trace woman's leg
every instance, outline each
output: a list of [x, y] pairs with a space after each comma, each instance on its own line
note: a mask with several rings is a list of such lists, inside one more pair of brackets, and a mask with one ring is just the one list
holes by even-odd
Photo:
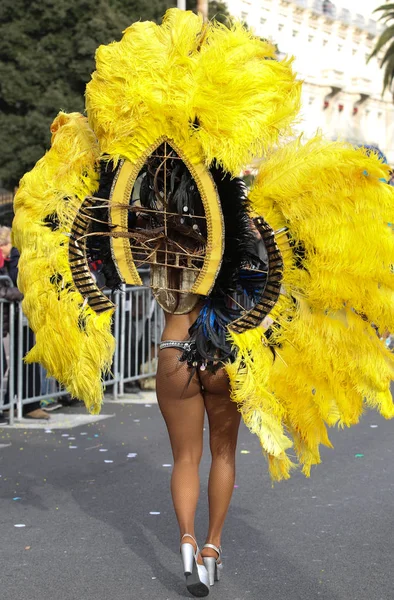
[[[234, 488], [235, 476], [235, 459], [237, 440], [240, 421], [240, 414], [235, 403], [230, 400], [229, 385], [226, 372], [222, 370], [214, 375], [205, 372], [201, 377], [204, 388], [204, 396], [206, 409], [208, 414], [210, 433], [210, 446], [212, 458], [208, 489], [209, 509], [209, 527], [206, 542], [220, 547], [222, 531]], [[215, 550], [205, 548], [202, 556], [213, 556], [217, 558]]]
[[[195, 537], [194, 526], [195, 513], [199, 496], [199, 466], [202, 454], [203, 444], [203, 429], [205, 408], [199, 380], [195, 377], [189, 382], [190, 372], [186, 364], [178, 362], [179, 350], [168, 348], [160, 351], [158, 367], [156, 387], [159, 406], [167, 426], [171, 444], [174, 461], [171, 483], [171, 490], [174, 507], [180, 530], [180, 535], [188, 533]], [[190, 539], [185, 540], [191, 543]]]

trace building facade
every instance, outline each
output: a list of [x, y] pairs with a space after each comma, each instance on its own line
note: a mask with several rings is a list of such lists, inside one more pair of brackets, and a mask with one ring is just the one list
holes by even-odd
[[280, 55], [295, 55], [294, 67], [303, 83], [301, 121], [299, 127], [309, 138], [320, 128], [329, 139], [344, 139], [356, 144], [368, 144], [377, 145], [387, 155], [389, 163], [394, 164], [394, 107], [392, 94], [388, 91], [382, 97], [383, 73], [376, 58], [367, 64], [367, 60], [383, 27], [372, 10], [385, 2], [377, 0], [227, 0], [229, 11], [233, 16], [242, 20], [259, 36], [268, 38], [278, 45]]

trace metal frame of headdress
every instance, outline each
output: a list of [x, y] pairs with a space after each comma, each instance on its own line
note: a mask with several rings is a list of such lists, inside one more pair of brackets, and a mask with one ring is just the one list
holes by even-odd
[[[189, 289], [165, 290], [165, 286], [154, 288], [160, 278], [153, 278], [152, 287], [159, 304], [167, 311], [172, 312], [163, 300], [161, 292], [177, 292], [187, 298], [177, 313], [189, 312], [197, 302], [199, 296], [208, 296], [213, 287], [220, 268], [224, 249], [224, 227], [220, 201], [214, 182], [207, 168], [201, 163], [193, 164], [175, 142], [166, 136], [162, 136], [144, 152], [138, 160], [134, 162], [123, 160], [119, 163], [108, 200], [91, 197], [85, 199], [76, 215], [72, 228], [69, 249], [70, 266], [75, 285], [92, 308], [98, 313], [114, 306], [97, 287], [89, 270], [86, 252], [86, 238], [89, 234], [91, 213], [95, 202], [99, 201], [102, 206], [108, 203], [110, 232], [106, 234], [110, 237], [112, 257], [120, 278], [127, 284], [143, 285], [133, 255], [131, 239], [138, 234], [128, 230], [128, 218], [130, 210], [137, 210], [131, 205], [130, 200], [135, 183], [147, 159], [164, 143], [163, 165], [169, 157], [172, 149], [189, 171], [198, 189], [204, 209], [207, 229], [207, 238], [204, 256], [189, 255], [187, 265], [182, 269], [199, 272]], [[157, 266], [176, 268], [176, 264], [164, 264]], [[194, 263], [201, 261], [201, 268]], [[149, 261], [138, 260], [138, 264]], [[141, 212], [147, 211], [141, 208]]]
[[263, 240], [268, 256], [268, 271], [266, 284], [261, 298], [250, 310], [246, 311], [237, 319], [229, 324], [228, 328], [236, 333], [242, 333], [247, 330], [255, 328], [259, 326], [267, 315], [271, 312], [278, 300], [281, 290], [281, 284], [283, 277], [283, 259], [279, 248], [275, 238], [275, 232], [262, 217], [255, 217], [253, 221]]

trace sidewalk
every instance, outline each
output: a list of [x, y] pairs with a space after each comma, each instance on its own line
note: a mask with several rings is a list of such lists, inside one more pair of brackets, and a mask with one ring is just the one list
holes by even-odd
[[[38, 419], [30, 419], [24, 418], [20, 419], [14, 418], [14, 425], [1, 425], [1, 428], [8, 429], [43, 429], [45, 430], [68, 429], [110, 418], [115, 414], [104, 414], [104, 410], [101, 415], [89, 415], [82, 402], [70, 407], [65, 407], [55, 412], [50, 412], [50, 420]], [[150, 405], [157, 404], [157, 399], [155, 391], [145, 391], [141, 390], [138, 394], [127, 394], [115, 400], [109, 395], [104, 397], [103, 409], [112, 405], [126, 405], [131, 404]]]

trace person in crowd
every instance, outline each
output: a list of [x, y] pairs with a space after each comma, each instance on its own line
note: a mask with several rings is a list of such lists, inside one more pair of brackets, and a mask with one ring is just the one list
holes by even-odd
[[4, 404], [4, 399], [5, 387], [4, 383], [7, 370], [7, 362], [4, 344], [4, 339], [10, 334], [10, 304], [11, 302], [15, 303], [21, 301], [22, 295], [16, 286], [14, 286], [7, 270], [3, 253], [0, 246], [0, 299], [1, 303], [0, 308], [0, 313], [2, 320], [1, 324], [2, 338], [1, 342], [2, 344], [1, 356], [0, 358], [1, 366], [0, 413], [0, 424], [1, 424], [6, 422], [2, 408]]
[[[17, 286], [19, 251], [12, 245], [11, 238], [11, 229], [3, 225], [0, 229], [0, 248], [4, 262], [3, 270], [10, 280], [11, 291], [5, 293], [12, 294], [14, 298], [12, 301], [19, 302], [23, 297]], [[24, 319], [21, 310], [15, 310], [14, 343], [13, 347], [14, 369], [13, 375], [14, 391], [16, 395], [18, 388], [18, 347], [21, 342], [23, 345], [23, 355], [33, 345], [34, 341], [33, 331], [26, 327], [22, 328], [22, 338], [19, 337], [20, 323], [20, 319]], [[27, 365], [23, 362], [22, 367], [22, 393], [24, 398], [31, 398], [40, 395], [40, 370], [38, 365]], [[27, 418], [48, 420], [49, 416], [46, 411], [42, 410], [39, 401], [27, 404], [23, 408], [23, 415]], [[9, 379], [4, 403], [8, 404], [9, 398], [10, 379]]]

